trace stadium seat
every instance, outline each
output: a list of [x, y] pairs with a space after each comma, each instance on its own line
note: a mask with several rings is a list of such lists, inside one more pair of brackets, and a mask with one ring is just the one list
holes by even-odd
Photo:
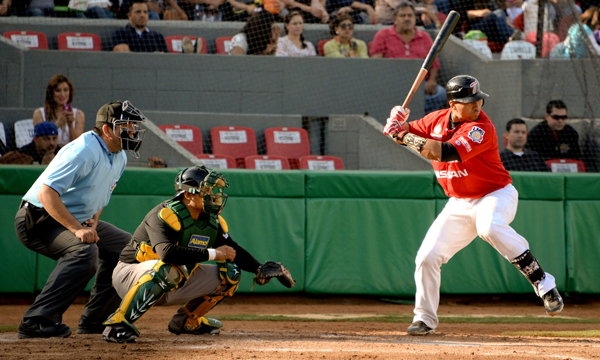
[[[174, 35], [172, 36], [166, 36], [165, 39], [169, 52], [174, 53], [182, 53], [182, 41], [184, 37], [188, 37], [192, 42], [195, 46], [197, 39], [200, 38], [195, 36], [189, 35]], [[208, 54], [208, 50], [207, 45], [205, 39], [201, 38], [202, 40], [202, 45], [200, 53], [204, 54]]]
[[232, 37], [219, 37], [215, 39], [216, 53], [217, 54], [223, 54], [227, 55], [231, 49], [231, 41]]
[[24, 31], [9, 31], [11, 32], [6, 32], [2, 35], [5, 37], [16, 43], [33, 50], [48, 50], [48, 43], [47, 38], [45, 34], [40, 32]]
[[493, 58], [491, 49], [485, 41], [476, 40], [464, 39], [466, 40], [462, 40], [464, 44], [472, 48], [479, 53], [488, 58], [491, 59]]
[[507, 60], [530, 59], [535, 59], [536, 53], [536, 47], [530, 43], [526, 41], [520, 40], [514, 40], [507, 43], [504, 47], [501, 53], [500, 58], [502, 60]]
[[299, 157], [310, 155], [310, 143], [307, 131], [301, 128], [284, 127], [266, 128], [265, 131], [265, 138], [266, 154], [269, 155], [281, 156], [289, 159], [290, 167], [292, 169], [299, 169]]
[[20, 148], [32, 142], [34, 131], [33, 119], [22, 119], [24, 120], [19, 120], [14, 123], [14, 127], [16, 147]]
[[320, 56], [324, 56], [324, 47], [325, 43], [329, 41], [331, 39], [323, 39], [325, 40], [320, 40], [318, 43], [318, 55]]
[[5, 146], [9, 145], [7, 143], [6, 137], [6, 134], [4, 125], [5, 124], [0, 122], [0, 140]]
[[552, 172], [559, 173], [568, 173], [587, 172], [586, 167], [584, 162], [580, 160], [568, 159], [552, 159], [544, 161], [550, 168]]
[[287, 158], [281, 156], [265, 155], [253, 155], [245, 158], [246, 169], [269, 170], [286, 170], [290, 169], [289, 163]]
[[309, 156], [304, 156], [299, 159], [300, 165], [300, 169], [317, 170], [343, 170], [344, 168], [342, 159], [338, 157], [330, 156], [326, 156], [313, 155]]
[[245, 168], [245, 157], [253, 155], [257, 155], [257, 147], [255, 133], [253, 129], [245, 127], [231, 126], [225, 126], [221, 127], [216, 127], [211, 129], [211, 142], [213, 155], [226, 155], [231, 156], [236, 159], [237, 168]]
[[210, 168], [217, 169], [236, 169], [236, 160], [232, 157], [224, 155], [203, 154], [201, 155], [196, 155], [197, 158], [201, 160], [203, 164]]
[[195, 155], [203, 154], [203, 146], [202, 137], [200, 129], [194, 126], [184, 125], [160, 125], [159, 128], [169, 136], [173, 140], [175, 141], [191, 153]]
[[85, 51], [102, 51], [101, 39], [99, 35], [88, 33], [74, 33], [62, 33], [57, 36], [58, 44], [58, 50]]

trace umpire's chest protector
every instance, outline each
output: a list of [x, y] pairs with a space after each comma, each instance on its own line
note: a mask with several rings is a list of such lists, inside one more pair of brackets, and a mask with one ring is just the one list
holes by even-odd
[[197, 220], [194, 220], [185, 206], [180, 200], [168, 202], [167, 206], [160, 211], [159, 217], [180, 234], [177, 240], [177, 245], [185, 247], [200, 249], [207, 249], [212, 247], [218, 233], [219, 221], [217, 216], [213, 216], [207, 213], [201, 213]]

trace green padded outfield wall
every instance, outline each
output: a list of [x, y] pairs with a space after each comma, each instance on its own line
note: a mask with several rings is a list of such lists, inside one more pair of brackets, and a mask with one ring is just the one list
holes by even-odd
[[[278, 260], [287, 265], [298, 282], [294, 289], [288, 290], [275, 281], [263, 287], [256, 286], [252, 292], [306, 291], [312, 293], [414, 296], [414, 258], [428, 227], [447, 201], [432, 172], [367, 172], [353, 171], [331, 172], [289, 171], [281, 172], [228, 170], [224, 172], [231, 183], [229, 203], [222, 214], [228, 223], [232, 238], [254, 254], [259, 261]], [[597, 260], [600, 256], [600, 174], [549, 174], [512, 172], [514, 183], [520, 194], [520, 206], [512, 226], [529, 241], [532, 251], [545, 270], [553, 274], [561, 291], [585, 293], [600, 293], [600, 266]], [[7, 276], [0, 283], [0, 293], [31, 293], [41, 289], [54, 265], [53, 261], [28, 250], [17, 239], [14, 232], [14, 216], [21, 198], [45, 167], [40, 166], [1, 166], [0, 171], [0, 260]], [[481, 239], [477, 239], [442, 267], [442, 293], [531, 293], [531, 287], [512, 265]], [[127, 168], [103, 214], [102, 218], [132, 233], [149, 209], [174, 194], [173, 181], [179, 169], [153, 169]], [[252, 274], [245, 274], [239, 292], [250, 291]]]

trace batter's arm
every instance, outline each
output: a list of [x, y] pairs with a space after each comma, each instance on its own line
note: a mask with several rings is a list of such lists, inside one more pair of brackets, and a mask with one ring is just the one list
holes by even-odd
[[403, 144], [412, 148], [425, 158], [442, 162], [457, 161], [461, 160], [457, 150], [451, 143], [438, 141], [431, 139], [427, 139], [411, 133], [407, 133], [400, 139], [395, 139], [399, 144]]

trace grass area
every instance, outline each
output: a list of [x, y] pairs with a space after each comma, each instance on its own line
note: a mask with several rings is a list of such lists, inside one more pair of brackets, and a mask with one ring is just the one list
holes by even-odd
[[0, 325], [0, 333], [11, 332], [17, 332], [18, 330], [18, 325]]
[[532, 331], [510, 332], [505, 332], [500, 335], [516, 336], [514, 335], [527, 336], [550, 337], [562, 337], [585, 338], [600, 338], [600, 330], [586, 330], [582, 331]]
[[[414, 315], [408, 314], [380, 314], [371, 316], [344, 317], [333, 315], [329, 315], [326, 319], [316, 314], [312, 316], [307, 315], [299, 316], [269, 315], [245, 314], [229, 315], [218, 316], [219, 320], [240, 321], [287, 321], [310, 322], [376, 322], [399, 323], [411, 323]], [[440, 316], [440, 321], [447, 323], [475, 323], [498, 324], [512, 324], [527, 323], [531, 324], [548, 323], [576, 323], [581, 324], [600, 323], [600, 319], [594, 318], [567, 318], [544, 316], [534, 316], [529, 315], [525, 316]]]

